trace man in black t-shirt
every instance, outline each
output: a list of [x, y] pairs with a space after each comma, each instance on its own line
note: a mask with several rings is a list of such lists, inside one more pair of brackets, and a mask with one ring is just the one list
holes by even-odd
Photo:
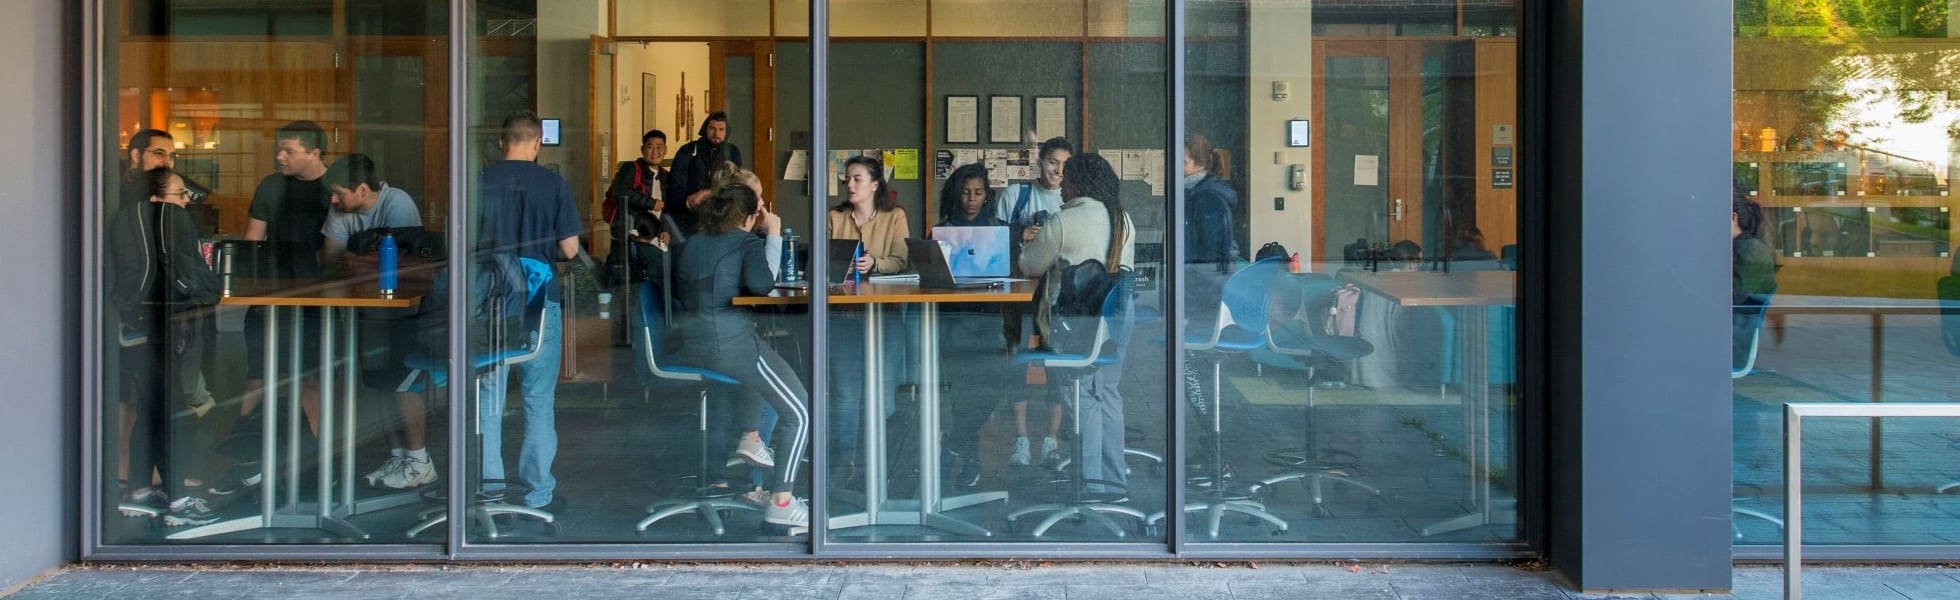
[[[244, 240], [263, 243], [263, 252], [268, 253], [273, 276], [285, 279], [314, 279], [323, 276], [319, 255], [325, 240], [321, 232], [330, 208], [329, 194], [322, 180], [328, 168], [324, 160], [325, 132], [319, 124], [303, 120], [289, 123], [275, 131], [275, 173], [265, 177], [258, 185], [250, 202]], [[247, 379], [241, 403], [241, 426], [256, 422], [254, 415], [263, 394], [264, 327], [283, 325], [265, 323], [264, 310], [255, 307], [247, 312], [245, 334]], [[303, 364], [314, 365], [320, 332], [318, 312], [301, 308], [302, 331], [286, 333], [300, 336]], [[242, 464], [212, 491], [223, 496], [259, 484], [255, 465]], [[311, 428], [318, 424], [318, 387], [302, 384], [302, 407]]]

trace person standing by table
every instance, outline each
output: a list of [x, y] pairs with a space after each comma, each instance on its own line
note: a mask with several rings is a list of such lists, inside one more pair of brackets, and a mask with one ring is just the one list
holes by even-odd
[[682, 146], [675, 154], [672, 177], [665, 197], [671, 202], [667, 208], [685, 232], [695, 228], [693, 211], [707, 196], [713, 185], [712, 175], [724, 162], [744, 166], [740, 148], [727, 140], [729, 133], [729, 117], [725, 112], [717, 111], [708, 115], [698, 131], [698, 138]]
[[[973, 388], [955, 387], [955, 394], [975, 393], [983, 397], [965, 398], [946, 394], [945, 427], [946, 449], [960, 460], [958, 468], [950, 471], [956, 484], [961, 487], [975, 487], [981, 475], [979, 455], [980, 431], [989, 417], [996, 402], [989, 392]], [[988, 172], [984, 164], [974, 163], [957, 168], [944, 183], [940, 195], [941, 219], [934, 227], [1007, 227], [1009, 223], [999, 218], [995, 206], [994, 191], [988, 186]], [[957, 344], [964, 342], [978, 344], [988, 338], [986, 329], [997, 317], [998, 308], [989, 303], [960, 303], [942, 308], [945, 325], [952, 333], [945, 338]], [[950, 352], [961, 352], [960, 347], [948, 344]]]
[[[382, 391], [394, 394], [397, 421], [389, 426], [390, 458], [363, 478], [369, 485], [397, 489], [416, 488], [436, 481], [438, 471], [426, 446], [426, 407], [423, 393], [395, 392], [404, 370], [400, 368], [409, 352], [415, 348], [416, 327], [404, 326], [402, 310], [358, 310], [361, 338], [370, 346], [385, 349], [377, 370], [390, 376], [364, 376], [363, 381]], [[399, 229], [419, 229], [423, 223], [414, 201], [407, 192], [382, 182], [376, 164], [364, 154], [349, 154], [330, 166], [324, 178], [334, 211], [330, 213], [321, 231], [324, 238], [323, 265], [333, 279], [346, 276], [350, 271], [348, 243], [352, 236], [380, 228]]]
[[[727, 183], [713, 189], [709, 200], [699, 205], [697, 233], [679, 253], [674, 269], [678, 300], [685, 309], [678, 325], [683, 339], [682, 362], [724, 373], [740, 382], [737, 423], [742, 430], [735, 453], [754, 466], [773, 469], [764, 510], [764, 522], [792, 527], [809, 527], [809, 512], [805, 502], [793, 494], [809, 435], [807, 390], [790, 366], [758, 336], [750, 312], [733, 306], [735, 296], [769, 294], [775, 282], [774, 257], [781, 255], [781, 218], [762, 209], [758, 193], [745, 183]], [[787, 431], [774, 437], [773, 449], [763, 440], [761, 407], [765, 401], [774, 407]]]
[[[1046, 274], [1091, 260], [1115, 261], [1123, 268], [1134, 268], [1135, 230], [1120, 200], [1117, 175], [1107, 161], [1098, 155], [1086, 154], [1069, 158], [1062, 186], [1064, 195], [1071, 198], [1023, 250], [1018, 263], [1023, 273]], [[1123, 400], [1118, 389], [1123, 364], [1119, 362], [1103, 365], [1079, 377], [1081, 393], [1078, 406], [1080, 441], [1086, 455], [1078, 457], [1084, 479], [1122, 485], [1126, 480], [1124, 456], [1125, 434]], [[1058, 405], [1075, 399], [1069, 377], [1050, 377], [1048, 385], [1049, 398]], [[1038, 306], [1051, 304], [1056, 296], [1056, 278], [1046, 277], [1036, 297], [1038, 321], [1048, 313]], [[1111, 325], [1116, 343], [1122, 343], [1128, 328], [1128, 314]], [[1120, 488], [1093, 482], [1087, 491], [1103, 493], [1124, 491]], [[1071, 352], [1088, 349], [1065, 349]]]
[[[182, 179], [168, 167], [158, 166], [137, 179], [150, 194], [143, 204], [122, 207], [111, 222], [107, 255], [112, 268], [105, 296], [116, 312], [112, 318], [120, 348], [120, 391], [133, 427], [129, 445], [131, 488], [119, 501], [160, 510], [167, 526], [202, 525], [217, 521], [217, 514], [185, 483], [191, 434], [184, 419], [177, 415], [179, 405], [196, 420], [209, 412], [211, 404], [197, 405], [181, 383], [197, 376], [204, 350], [205, 328], [199, 322], [219, 299], [219, 281], [200, 253], [195, 221], [185, 209], [187, 193]], [[153, 472], [162, 487], [150, 485]]]
[[[1208, 335], [1216, 328], [1224, 284], [1242, 261], [1235, 236], [1234, 211], [1240, 202], [1236, 192], [1220, 178], [1222, 163], [1215, 147], [1202, 135], [1190, 133], [1185, 140], [1182, 172], [1185, 191], [1185, 239], [1187, 258], [1183, 270], [1186, 280], [1187, 331]], [[1192, 410], [1190, 416], [1195, 423], [1209, 423], [1213, 404], [1210, 391], [1198, 371], [1201, 362], [1188, 357], [1183, 368], [1187, 403]], [[1198, 440], [1190, 464], [1199, 465], [1210, 464], [1211, 431], [1208, 426], [1190, 427]]]
[[[1043, 221], [1058, 213], [1067, 197], [1062, 190], [1066, 165], [1074, 154], [1074, 148], [1065, 137], [1054, 137], [1040, 143], [1037, 149], [1038, 177], [1033, 182], [1010, 185], [1005, 190], [996, 206], [997, 216], [1012, 226], [1012, 238], [1018, 244], [1031, 243], [1043, 228]], [[1009, 457], [1010, 465], [1029, 465], [1032, 459], [1027, 422], [1027, 401], [1012, 402], [1017, 437]], [[1006, 352], [1012, 354], [1019, 350], [1022, 342], [1022, 317], [1028, 304], [1009, 303], [1002, 306], [1003, 330]], [[1060, 448], [1056, 438], [1062, 423], [1062, 407], [1051, 404], [1047, 431], [1042, 440], [1041, 454], [1045, 460], [1051, 460]], [[1025, 276], [1038, 277], [1039, 273], [1022, 272]]]
[[[302, 120], [288, 123], [274, 132], [274, 158], [276, 172], [262, 179], [251, 198], [244, 240], [260, 243], [274, 270], [269, 276], [287, 280], [318, 279], [323, 275], [319, 254], [325, 242], [321, 232], [329, 212], [329, 195], [322, 182], [327, 166], [324, 159], [326, 132], [314, 121]], [[263, 399], [263, 353], [275, 350], [263, 347], [265, 328], [282, 326], [265, 322], [265, 307], [250, 307], [245, 318], [246, 378], [236, 433], [254, 434], [257, 408]], [[301, 329], [288, 335], [300, 335], [303, 364], [312, 364], [317, 358], [317, 341], [322, 330], [318, 309], [299, 309]], [[260, 472], [243, 459], [239, 467], [212, 491], [224, 496], [260, 484]], [[318, 398], [317, 377], [301, 381], [301, 408], [308, 422], [309, 432], [318, 433]], [[258, 444], [242, 444], [241, 451], [255, 454]]]
[[[514, 252], [535, 279], [540, 271], [548, 274], [552, 263], [577, 258], [582, 227], [567, 180], [536, 162], [541, 149], [542, 123], [535, 113], [525, 111], [504, 119], [499, 142], [503, 158], [484, 168], [479, 177], [480, 205], [476, 212], [483, 249]], [[555, 422], [555, 397], [562, 352], [561, 282], [554, 279], [536, 292], [543, 295], [542, 338], [532, 341], [541, 348], [535, 359], [516, 365], [525, 420], [524, 435], [518, 458], [518, 480], [530, 488], [522, 499], [522, 505], [561, 515], [567, 505], [564, 496], [555, 494], [556, 481], [551, 471], [557, 449]], [[484, 384], [477, 417], [483, 437], [481, 476], [486, 480], [504, 480], [502, 445], [502, 417], [509, 366], [494, 369]]]
[[[858, 241], [859, 254], [848, 267], [853, 273], [844, 279], [903, 272], [910, 262], [904, 240], [910, 237], [909, 220], [888, 185], [880, 159], [859, 155], [846, 160], [844, 171], [846, 198], [827, 213], [829, 239]], [[828, 417], [835, 447], [851, 458], [837, 462], [847, 470], [846, 480], [854, 473], [860, 451], [859, 430], [867, 385], [877, 385], [883, 397], [891, 399], [899, 366], [898, 353], [903, 343], [899, 328], [886, 328], [883, 342], [886, 348], [882, 382], [864, 381], [864, 311], [860, 308], [833, 305], [829, 364], [830, 398]], [[885, 402], [886, 418], [892, 413], [892, 402]]]

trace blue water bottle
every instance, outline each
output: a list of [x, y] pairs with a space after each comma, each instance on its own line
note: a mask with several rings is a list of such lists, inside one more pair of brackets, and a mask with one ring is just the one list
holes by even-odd
[[395, 239], [391, 233], [384, 233], [379, 245], [378, 254], [378, 269], [379, 273], [378, 282], [380, 290], [383, 295], [391, 295], [395, 293], [398, 281], [397, 267], [398, 263], [398, 247]]
[[780, 269], [782, 283], [795, 283], [802, 279], [801, 274], [798, 270], [796, 259], [796, 245], [799, 239], [793, 231], [785, 228], [783, 236], [783, 245]]

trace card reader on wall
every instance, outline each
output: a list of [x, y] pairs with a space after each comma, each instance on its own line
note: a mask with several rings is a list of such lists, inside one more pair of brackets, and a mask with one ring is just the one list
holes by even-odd
[[1307, 167], [1302, 164], [1293, 164], [1288, 167], [1288, 188], [1295, 191], [1304, 191], [1307, 187], [1308, 182], [1307, 171]]

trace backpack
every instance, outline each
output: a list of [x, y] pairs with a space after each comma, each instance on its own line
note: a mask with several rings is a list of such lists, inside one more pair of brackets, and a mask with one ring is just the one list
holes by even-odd
[[[535, 294], [546, 292], [540, 286], [529, 283], [532, 277], [513, 247], [501, 246], [484, 236], [465, 264], [467, 285], [468, 351], [472, 357], [515, 347], [522, 341], [512, 342], [525, 331], [525, 310]], [[418, 313], [445, 319], [449, 293], [450, 265], [436, 271], [430, 292], [423, 297]], [[446, 347], [446, 334], [439, 328], [422, 328], [419, 341], [423, 347], [431, 350]], [[512, 187], [513, 201], [521, 202], [524, 192], [521, 183]], [[483, 231], [483, 218], [494, 211], [482, 210], [477, 215], [478, 231]], [[551, 272], [546, 264], [544, 272]]]
[[1050, 299], [1045, 316], [1038, 311], [1036, 322], [1046, 324], [1041, 333], [1042, 350], [1052, 352], [1058, 347], [1067, 352], [1088, 353], [1102, 312], [1103, 305], [1111, 290], [1120, 289], [1132, 272], [1121, 267], [1121, 251], [1126, 238], [1123, 227], [1127, 220], [1127, 214], [1120, 214], [1113, 219], [1107, 261], [1093, 259], [1049, 270], [1038, 289], [1048, 290]]

